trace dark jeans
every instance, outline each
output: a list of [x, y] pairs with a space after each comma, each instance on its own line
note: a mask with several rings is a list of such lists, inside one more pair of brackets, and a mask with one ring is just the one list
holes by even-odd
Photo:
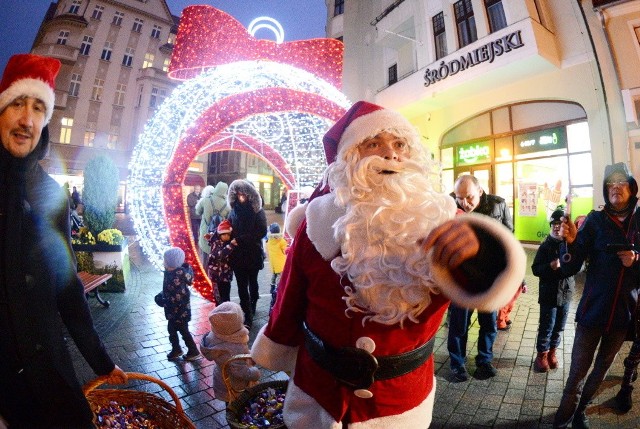
[[625, 359], [623, 363], [625, 368], [621, 385], [624, 386], [630, 386], [634, 383], [633, 376], [634, 372], [636, 371], [640, 362], [640, 338], [636, 338], [633, 342], [630, 350], [628, 355]]
[[[577, 325], [571, 357], [571, 366], [561, 401], [554, 419], [553, 428], [566, 428], [572, 420], [577, 409], [584, 410], [595, 394], [623, 343], [626, 336], [626, 329], [611, 330], [605, 333], [603, 328], [589, 328]], [[594, 366], [587, 378], [587, 374], [592, 363]], [[599, 353], [593, 359], [597, 348]]]
[[259, 270], [253, 270], [249, 271], [245, 270], [234, 270], [234, 272], [236, 279], [240, 301], [240, 304], [245, 314], [245, 324], [251, 324], [253, 319], [252, 303], [256, 303], [259, 298], [259, 293], [258, 276]]
[[172, 320], [169, 320], [167, 327], [169, 335], [169, 340], [174, 350], [181, 349], [178, 337], [178, 332], [180, 333], [184, 342], [187, 347], [189, 352], [193, 353], [198, 351], [197, 347], [191, 334], [188, 328], [188, 323], [176, 323]]
[[568, 302], [560, 306], [540, 304], [540, 313], [539, 326], [536, 346], [537, 352], [543, 352], [547, 351], [551, 348], [558, 348], [561, 342], [561, 334], [564, 329], [568, 315], [569, 309], [569, 304]]
[[[466, 350], [469, 328], [472, 314], [474, 310], [464, 309], [451, 304], [449, 308], [449, 328], [447, 346], [450, 357], [450, 367], [453, 369], [465, 367]], [[480, 327], [478, 341], [478, 354], [475, 359], [477, 365], [492, 363], [493, 355], [492, 347], [497, 335], [497, 329], [496, 322], [497, 312], [487, 313], [477, 312]]]

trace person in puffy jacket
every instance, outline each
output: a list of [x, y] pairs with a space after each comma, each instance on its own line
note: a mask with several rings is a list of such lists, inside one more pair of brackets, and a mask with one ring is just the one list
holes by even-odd
[[267, 224], [265, 212], [262, 208], [262, 199], [258, 191], [250, 181], [240, 179], [232, 182], [229, 188], [227, 198], [228, 204], [231, 209], [229, 216], [232, 226], [232, 239], [236, 241], [237, 245], [230, 257], [230, 264], [236, 277], [240, 303], [245, 315], [245, 324], [250, 330], [259, 297], [258, 273], [264, 266], [264, 251], [262, 241], [267, 232]]
[[[630, 248], [626, 250], [608, 250], [608, 244], [640, 245], [640, 234], [638, 226], [637, 197], [638, 185], [623, 162], [605, 167], [603, 187], [603, 195], [606, 204], [602, 210], [590, 212], [578, 231], [574, 223], [564, 218], [560, 233], [568, 243], [560, 257], [562, 271], [567, 275], [578, 273], [587, 257], [589, 262], [584, 288], [576, 313], [576, 329], [571, 358], [571, 365], [561, 401], [554, 419], [554, 428], [565, 428], [572, 422], [572, 428], [588, 428], [588, 419], [585, 412], [587, 406], [595, 394], [632, 327], [640, 284], [640, 265], [637, 251]], [[593, 369], [588, 373], [593, 362]]]
[[[248, 343], [249, 339], [249, 332], [243, 325], [244, 315], [240, 306], [234, 302], [228, 301], [216, 306], [209, 314], [209, 319], [212, 330], [204, 336], [201, 342], [200, 349], [205, 358], [216, 363], [213, 370], [213, 388], [215, 397], [228, 403], [232, 399], [223, 378], [223, 368], [230, 359], [236, 355], [249, 353]], [[228, 364], [227, 372], [232, 390], [238, 392], [256, 384], [261, 374], [259, 369], [245, 360], [236, 360]]]

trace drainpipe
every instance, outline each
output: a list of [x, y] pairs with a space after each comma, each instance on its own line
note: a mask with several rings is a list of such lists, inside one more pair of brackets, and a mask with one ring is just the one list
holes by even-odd
[[600, 83], [602, 90], [603, 101], [607, 117], [607, 123], [610, 145], [610, 157], [612, 164], [614, 161], [613, 140], [611, 124], [611, 119], [606, 90], [604, 83], [602, 71], [598, 55], [590, 28], [582, 4], [582, 0], [576, 0], [581, 13], [592, 49], [597, 67]]

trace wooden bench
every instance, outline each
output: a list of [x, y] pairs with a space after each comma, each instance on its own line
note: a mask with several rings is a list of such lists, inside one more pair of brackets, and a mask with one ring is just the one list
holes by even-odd
[[86, 272], [78, 272], [78, 276], [82, 282], [84, 287], [84, 291], [88, 299], [90, 295], [90, 292], [93, 292], [93, 296], [97, 299], [99, 303], [105, 307], [109, 307], [110, 303], [109, 301], [102, 299], [97, 288], [101, 285], [107, 282], [112, 276], [112, 274], [93, 274]]

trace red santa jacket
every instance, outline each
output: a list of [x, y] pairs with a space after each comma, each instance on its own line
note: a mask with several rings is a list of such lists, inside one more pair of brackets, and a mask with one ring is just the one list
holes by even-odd
[[[294, 371], [285, 403], [285, 422], [289, 428], [324, 428], [341, 427], [337, 422], [348, 421], [352, 423], [365, 422], [361, 427], [426, 427], [430, 425], [435, 381], [433, 356], [417, 369], [405, 375], [386, 380], [375, 381], [368, 391], [373, 395], [368, 398], [359, 397], [353, 390], [340, 384], [330, 373], [319, 366], [312, 358], [304, 345], [303, 322], [318, 336], [333, 347], [355, 347], [366, 337], [375, 343], [374, 356], [396, 355], [416, 349], [435, 336], [449, 302], [448, 298], [437, 290], [430, 294], [431, 303], [419, 317], [419, 323], [407, 321], [401, 328], [398, 324], [389, 326], [369, 321], [363, 325], [361, 314], [345, 313], [344, 289], [349, 283], [346, 278], [341, 278], [330, 266], [331, 257], [327, 257], [330, 247], [318, 242], [317, 234], [311, 233], [313, 240], [309, 238], [307, 220], [304, 220], [297, 233], [283, 272], [277, 303], [273, 310], [268, 324], [262, 329], [252, 347], [252, 356], [259, 365], [275, 370]], [[498, 239], [505, 247], [517, 247], [512, 251], [507, 251], [505, 268], [483, 299], [474, 298], [473, 303], [484, 302], [498, 307], [512, 296], [524, 273], [524, 252], [511, 233], [491, 219], [483, 220], [476, 216], [473, 221], [489, 223], [488, 229], [496, 228]], [[464, 300], [467, 292], [454, 282], [452, 274], [442, 269], [434, 271], [434, 277], [456, 289], [453, 295]], [[338, 214], [329, 214], [309, 218], [311, 224], [316, 219], [330, 226]], [[331, 237], [331, 233], [326, 229], [326, 236]]]

